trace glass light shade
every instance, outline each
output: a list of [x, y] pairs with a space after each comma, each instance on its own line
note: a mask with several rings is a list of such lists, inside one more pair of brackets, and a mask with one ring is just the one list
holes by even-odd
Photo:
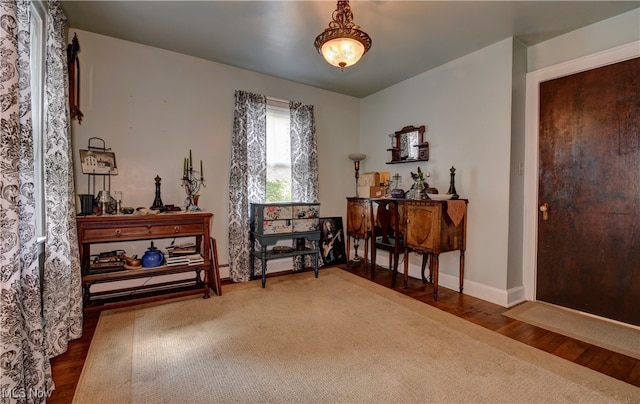
[[349, 159], [350, 159], [357, 162], [358, 161], [364, 160], [366, 158], [366, 154], [357, 153], [353, 153], [348, 155]]
[[365, 46], [360, 42], [351, 38], [346, 38], [336, 38], [328, 41], [322, 45], [321, 52], [325, 60], [331, 65], [342, 68], [351, 66], [358, 62], [364, 53], [365, 51]]

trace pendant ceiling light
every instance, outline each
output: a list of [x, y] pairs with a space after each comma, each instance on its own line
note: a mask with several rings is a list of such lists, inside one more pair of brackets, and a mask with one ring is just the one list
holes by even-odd
[[371, 38], [356, 25], [353, 22], [353, 15], [348, 0], [338, 0], [337, 7], [332, 16], [332, 20], [327, 28], [321, 34], [316, 37], [314, 44], [317, 50], [329, 64], [339, 67], [344, 71], [344, 68], [355, 64], [371, 47], [372, 43]]

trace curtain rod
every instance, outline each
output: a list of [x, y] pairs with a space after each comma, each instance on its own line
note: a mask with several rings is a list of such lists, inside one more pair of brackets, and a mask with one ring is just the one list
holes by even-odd
[[275, 98], [276, 97], [267, 96], [267, 100], [269, 100], [279, 102], [289, 103], [289, 101], [287, 100]]
[[285, 108], [289, 108], [289, 102], [290, 101], [278, 99], [280, 98], [267, 97], [267, 104], [269, 104], [273, 105], [277, 107]]

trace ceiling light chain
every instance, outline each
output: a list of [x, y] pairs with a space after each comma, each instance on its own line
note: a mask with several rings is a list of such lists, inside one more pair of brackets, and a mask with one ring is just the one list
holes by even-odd
[[330, 64], [341, 68], [342, 72], [346, 66], [347, 67], [355, 64], [371, 47], [372, 43], [371, 38], [356, 25], [353, 21], [353, 15], [348, 0], [338, 0], [336, 9], [332, 15], [332, 20], [329, 25], [321, 34], [316, 37], [314, 44], [317, 50], [325, 59]]

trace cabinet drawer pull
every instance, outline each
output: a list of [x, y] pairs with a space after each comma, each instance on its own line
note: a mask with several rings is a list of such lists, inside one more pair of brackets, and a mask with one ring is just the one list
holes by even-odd
[[174, 233], [179, 233], [180, 229], [179, 226], [175, 226], [174, 229]]
[[115, 231], [115, 235], [116, 237], [120, 237], [121, 235], [121, 231], [120, 229], [116, 229]]

